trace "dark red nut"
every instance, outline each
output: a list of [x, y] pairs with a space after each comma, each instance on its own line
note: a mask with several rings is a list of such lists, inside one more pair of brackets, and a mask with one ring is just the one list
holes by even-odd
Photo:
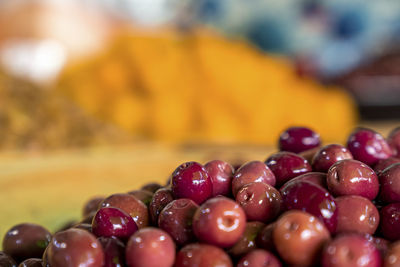
[[327, 172], [332, 165], [338, 161], [346, 159], [353, 159], [353, 157], [349, 150], [345, 147], [341, 145], [335, 144], [331, 144], [321, 148], [315, 155], [312, 161], [312, 165], [313, 171], [320, 172]]
[[267, 223], [276, 218], [280, 211], [281, 207], [282, 199], [280, 194], [278, 190], [271, 186], [267, 184], [258, 182], [254, 182], [246, 185], [242, 187], [239, 191], [236, 196], [236, 202], [238, 202], [245, 212], [248, 221], [258, 221]]
[[292, 183], [290, 182], [281, 188], [281, 192], [284, 210], [301, 210], [309, 213], [322, 221], [331, 233], [335, 233], [337, 226], [337, 215], [338, 215], [336, 202], [331, 194], [323, 188], [313, 183], [306, 181], [300, 181]]
[[165, 232], [156, 228], [149, 227], [141, 229], [131, 236], [126, 247], [126, 262], [129, 267], [172, 267], [175, 259], [175, 245], [171, 237]]
[[174, 171], [172, 175], [171, 188], [175, 198], [188, 198], [199, 204], [212, 197], [213, 191], [212, 182], [205, 168], [200, 164], [196, 162], [187, 162], [182, 164]]
[[94, 235], [84, 230], [72, 228], [62, 232], [56, 233], [53, 237], [49, 245], [47, 252], [47, 259], [50, 266], [64, 267], [77, 266], [81, 266], [94, 267], [103, 266], [104, 262], [104, 253], [101, 245]]
[[378, 195], [379, 189], [379, 183], [378, 178], [374, 171], [370, 167], [363, 163], [359, 161], [355, 160], [343, 160], [334, 164], [329, 170], [327, 174], [327, 182], [328, 188], [331, 193], [336, 196], [349, 195], [359, 195], [367, 198], [372, 201]]
[[312, 169], [310, 164], [305, 159], [298, 155], [290, 152], [280, 152], [270, 156], [265, 162], [265, 163], [271, 170], [274, 174], [276, 179], [276, 187], [278, 188], [291, 179], [298, 176], [311, 171]]
[[380, 190], [379, 199], [384, 202], [387, 203], [391, 203], [400, 202], [400, 163], [396, 163], [387, 168], [382, 172], [379, 175], [380, 186], [381, 186]]
[[232, 261], [228, 255], [221, 249], [215, 246], [204, 244], [193, 243], [186, 246], [181, 249], [177, 254], [175, 265], [175, 267], [233, 267]]
[[223, 195], [226, 196], [231, 196], [231, 189], [232, 179], [234, 171], [233, 166], [228, 163], [224, 161], [218, 160], [214, 160], [205, 164], [204, 166], [207, 171], [212, 182], [213, 188], [213, 196]]
[[320, 220], [308, 213], [296, 210], [292, 210], [283, 214], [276, 222], [273, 232], [273, 238], [275, 246], [279, 254], [284, 261], [289, 264], [299, 266], [310, 266], [318, 261], [319, 254], [324, 244], [330, 240], [330, 235], [328, 230]]
[[136, 224], [139, 228], [143, 228], [149, 224], [149, 218], [147, 206], [141, 201], [132, 195], [127, 193], [120, 193], [118, 194], [114, 194], [104, 199], [100, 206], [101, 208], [106, 207], [113, 207], [118, 208], [127, 213], [132, 217]]
[[271, 170], [261, 161], [250, 161], [241, 166], [235, 173], [232, 180], [232, 192], [235, 197], [237, 193], [243, 186], [252, 182], [262, 182], [274, 186], [275, 184], [275, 177]]
[[393, 241], [400, 240], [400, 203], [393, 203], [383, 207], [380, 211], [380, 230], [383, 235], [383, 237], [391, 241]]
[[342, 235], [332, 240], [324, 249], [322, 257], [322, 267], [358, 267], [365, 266], [376, 267], [380, 267], [382, 259], [378, 250], [374, 245], [361, 235], [355, 234], [345, 234], [347, 235]]
[[291, 152], [298, 153], [314, 148], [319, 146], [321, 142], [319, 134], [306, 127], [290, 127], [281, 133], [279, 140], [279, 149], [282, 151], [287, 151]]
[[245, 213], [239, 204], [225, 197], [216, 197], [208, 200], [203, 204], [200, 207], [196, 212], [193, 219], [193, 229], [195, 234], [200, 241], [203, 242], [225, 248], [233, 246], [241, 237], [244, 232], [246, 224], [246, 217]]
[[158, 217], [160, 213], [167, 204], [174, 200], [173, 193], [172, 195], [172, 190], [168, 188], [161, 188], [155, 192], [151, 201], [149, 205], [149, 212], [151, 220], [153, 225], [158, 225]]
[[250, 252], [241, 258], [236, 267], [281, 267], [282, 265], [280, 262], [272, 253], [262, 249], [257, 249]]
[[379, 160], [389, 158], [392, 154], [392, 150], [389, 145], [383, 137], [378, 133], [370, 129], [362, 128], [356, 128], [350, 135], [347, 141], [347, 147], [355, 159], [364, 163], [370, 166], [374, 166]]
[[234, 257], [236, 258], [240, 257], [249, 252], [257, 248], [256, 243], [256, 239], [259, 233], [265, 226], [265, 224], [260, 222], [254, 221], [252, 222], [247, 222], [245, 231], [239, 240], [234, 246], [229, 249], [228, 253]]
[[40, 225], [28, 223], [25, 223], [16, 225], [7, 231], [3, 240], [3, 248], [4, 252], [18, 262], [22, 261], [29, 258], [41, 258], [44, 251], [49, 243], [51, 239], [51, 235], [49, 231]]
[[167, 232], [177, 244], [181, 246], [195, 240], [195, 236], [193, 232], [192, 221], [195, 213], [199, 206], [195, 202], [190, 199], [181, 198], [173, 201], [168, 204], [162, 211], [159, 216], [159, 220], [158, 222], [159, 228]]
[[360, 196], [352, 195], [347, 196], [343, 196], [336, 198], [337, 207], [338, 213], [338, 220], [337, 233], [346, 232], [357, 232], [361, 233], [374, 234], [379, 224], [379, 212], [372, 202], [368, 199]]

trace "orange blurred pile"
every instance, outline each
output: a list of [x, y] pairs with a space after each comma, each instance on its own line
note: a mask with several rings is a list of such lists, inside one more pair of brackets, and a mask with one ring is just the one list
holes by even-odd
[[91, 114], [105, 121], [112, 122], [135, 136], [144, 136], [166, 141], [210, 142], [273, 143], [284, 128], [291, 125], [306, 125], [315, 129], [327, 140], [337, 140], [346, 136], [355, 124], [357, 117], [354, 105], [350, 97], [338, 88], [326, 88], [311, 80], [298, 77], [292, 65], [285, 59], [270, 55], [265, 55], [244, 42], [228, 40], [207, 31], [199, 30], [192, 32], [163, 31], [159, 32], [135, 32], [121, 35], [101, 55], [69, 66], [61, 76], [58, 85], [60, 90]]

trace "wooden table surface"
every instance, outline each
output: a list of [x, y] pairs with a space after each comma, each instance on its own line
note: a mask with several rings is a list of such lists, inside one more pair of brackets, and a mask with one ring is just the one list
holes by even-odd
[[[164, 183], [173, 170], [181, 163], [187, 161], [198, 161], [203, 163], [211, 159], [222, 159], [234, 163], [242, 162], [250, 160], [263, 160], [277, 149], [273, 147], [259, 146], [173, 146], [153, 143], [141, 143], [123, 147], [107, 147], [77, 150], [44, 152], [39, 153], [25, 152], [0, 152], [0, 239], [11, 226], [21, 222], [31, 222], [38, 223], [52, 230], [57, 229], [69, 220], [79, 220], [83, 203], [92, 196], [99, 195], [106, 195], [119, 192], [125, 192], [135, 189], [148, 182], [155, 182]], [[400, 126], [399, 122], [364, 124], [377, 130], [385, 136], [395, 125]]]

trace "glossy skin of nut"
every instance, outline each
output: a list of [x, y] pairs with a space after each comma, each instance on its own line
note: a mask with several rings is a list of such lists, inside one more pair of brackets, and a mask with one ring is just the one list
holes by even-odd
[[174, 200], [173, 193], [172, 195], [172, 190], [168, 188], [161, 188], [155, 192], [151, 201], [149, 205], [149, 212], [152, 224], [157, 226], [158, 222], [158, 217], [163, 208], [169, 203]]
[[338, 213], [338, 220], [337, 233], [348, 232], [357, 232], [361, 233], [374, 234], [379, 224], [379, 212], [372, 202], [364, 197], [353, 195], [343, 196], [336, 198], [337, 207]]
[[265, 162], [265, 163], [271, 170], [274, 174], [276, 179], [276, 186], [277, 188], [281, 186], [288, 181], [293, 178], [308, 172], [311, 172], [312, 169], [310, 164], [305, 159], [298, 155], [291, 152], [280, 152], [271, 155]]
[[294, 265], [309, 266], [317, 262], [319, 254], [323, 246], [330, 238], [329, 232], [322, 222], [321, 222], [315, 217], [305, 212], [295, 210], [284, 213], [277, 221], [273, 233], [273, 238], [275, 246], [280, 256], [286, 263]]
[[109, 237], [114, 236], [123, 239], [129, 238], [132, 234], [138, 230], [137, 226], [130, 215], [120, 209], [112, 207], [107, 207], [99, 209], [93, 220], [92, 225], [92, 232], [97, 236]]
[[380, 267], [382, 259], [378, 250], [374, 245], [361, 235], [353, 234], [345, 234], [337, 237], [330, 242], [324, 249], [322, 256], [322, 267], [356, 267], [360, 266], [376, 267]]
[[332, 165], [338, 161], [346, 159], [353, 159], [353, 157], [349, 150], [345, 147], [341, 145], [335, 144], [331, 144], [321, 148], [315, 155], [312, 161], [312, 165], [313, 171], [320, 172], [327, 172]]
[[284, 187], [290, 183], [294, 183], [300, 181], [307, 181], [315, 184], [327, 189], [327, 184], [326, 179], [327, 181], [327, 175], [326, 173], [318, 172], [310, 172], [296, 177], [292, 179], [285, 183], [282, 187]]
[[398, 240], [400, 239], [400, 203], [393, 203], [383, 207], [380, 211], [380, 230], [384, 237], [389, 240], [393, 241]]
[[384, 202], [387, 203], [391, 203], [400, 202], [400, 163], [395, 163], [397, 164], [392, 165], [379, 174], [379, 179], [381, 188], [380, 189], [379, 199]]
[[347, 141], [347, 147], [355, 159], [360, 161], [370, 166], [374, 166], [380, 159], [384, 159], [389, 158], [392, 154], [392, 150], [389, 145], [383, 137], [378, 133], [370, 129], [362, 128], [358, 128], [351, 133]]
[[215, 246], [210, 245], [206, 244], [193, 243], [186, 246], [181, 249], [177, 254], [176, 261], [174, 267], [233, 267], [232, 261], [228, 255], [221, 249]]
[[40, 258], [51, 239], [51, 235], [49, 231], [40, 225], [27, 223], [25, 223], [16, 225], [7, 231], [3, 240], [3, 248], [4, 252], [18, 262], [22, 261], [29, 258]]
[[236, 196], [236, 202], [240, 204], [246, 214], [247, 221], [258, 221], [267, 223], [274, 219], [279, 214], [281, 207], [282, 199], [280, 194], [278, 190], [271, 186], [267, 184], [258, 182], [254, 182], [246, 185], [242, 187], [239, 191]]
[[250, 267], [248, 266], [255, 267], [281, 267], [282, 265], [280, 262], [272, 253], [262, 249], [257, 249], [250, 252], [241, 258], [237, 265], [237, 267]]
[[400, 241], [398, 241], [393, 243], [392, 243], [388, 251], [385, 255], [384, 260], [384, 267], [396, 267], [400, 266]]
[[207, 171], [212, 182], [213, 188], [213, 196], [222, 195], [227, 196], [231, 196], [231, 187], [232, 179], [234, 171], [233, 166], [228, 163], [224, 161], [218, 160], [214, 160], [205, 164], [204, 167]]
[[190, 242], [194, 240], [195, 238], [193, 231], [192, 223], [194, 214], [199, 206], [193, 201], [189, 199], [181, 198], [183, 199], [178, 199], [171, 202], [163, 209], [159, 216], [158, 221], [159, 228], [167, 232], [177, 244], [181, 246]]
[[400, 158], [391, 157], [386, 159], [380, 160], [379, 160], [377, 164], [374, 166], [374, 170], [378, 175], [387, 168], [392, 165], [398, 163], [400, 163]]
[[284, 210], [301, 210], [310, 213], [322, 221], [331, 233], [335, 233], [337, 226], [337, 218], [338, 214], [336, 202], [331, 194], [323, 188], [317, 185], [307, 181], [301, 181], [293, 183], [289, 183], [285, 186], [281, 188], [281, 192]]
[[228, 253], [233, 257], [237, 258], [242, 256], [247, 253], [256, 248], [256, 239], [259, 233], [265, 226], [266, 225], [260, 222], [254, 221], [252, 222], [247, 222], [245, 231], [240, 239], [233, 247], [229, 249]]
[[[40, 267], [44, 266], [42, 264], [42, 260], [37, 258], [29, 258], [31, 259], [27, 259], [19, 264], [18, 267]], [[4, 266], [2, 265], [0, 265], [0, 266]]]
[[83, 218], [84, 218], [93, 213], [97, 212], [101, 203], [104, 199], [104, 197], [102, 196], [95, 196], [97, 197], [93, 197], [86, 202], [83, 209], [82, 214]]
[[336, 163], [330, 168], [327, 174], [327, 183], [329, 191], [333, 194], [337, 196], [346, 195], [359, 195], [367, 198], [371, 200], [375, 199], [378, 194], [379, 190], [379, 183], [378, 178], [374, 171], [370, 167], [363, 163], [359, 161], [355, 160], [344, 160]]
[[128, 192], [130, 194], [137, 198], [137, 199], [141, 201], [148, 207], [153, 197], [153, 193], [145, 190], [135, 190]]
[[17, 267], [17, 265], [15, 261], [8, 255], [5, 253], [1, 251], [0, 252], [0, 266], [5, 267]]
[[149, 224], [149, 218], [147, 206], [141, 201], [132, 195], [127, 193], [117, 193], [119, 194], [114, 194], [104, 199], [100, 206], [101, 208], [106, 207], [114, 207], [118, 208], [127, 213], [132, 217], [136, 224], [139, 228], [143, 228]]
[[389, 145], [393, 148], [394, 156], [399, 157], [400, 157], [400, 127], [396, 127], [398, 128], [393, 129], [390, 133], [388, 137], [388, 141]]
[[273, 240], [273, 232], [275, 225], [275, 223], [272, 223], [266, 226], [261, 230], [256, 238], [256, 244], [258, 248], [261, 248], [269, 251], [274, 252], [276, 251], [275, 246]]
[[52, 239], [47, 251], [47, 257], [49, 266], [66, 267], [81, 266], [94, 267], [103, 266], [104, 262], [104, 255], [102, 247], [100, 243], [95, 236], [84, 230], [78, 229], [68, 229], [68, 230], [61, 232], [55, 234]]
[[104, 266], [102, 267], [121, 267], [125, 266], [125, 245], [121, 241], [116, 238], [112, 237], [101, 237], [97, 239], [101, 244], [102, 245], [105, 257], [104, 258]]
[[131, 236], [126, 247], [126, 262], [129, 267], [172, 267], [175, 259], [175, 245], [171, 237], [165, 232], [156, 228], [149, 227], [141, 229]]
[[246, 217], [245, 213], [238, 203], [235, 202], [223, 196], [210, 199], [200, 206], [200, 207], [196, 212], [193, 219], [193, 230], [198, 239], [203, 242], [225, 248], [233, 246], [241, 237], [244, 232], [246, 225]]
[[196, 162], [187, 162], [180, 165], [172, 174], [171, 187], [173, 194], [175, 198], [188, 198], [200, 205], [202, 203], [206, 200], [212, 197], [213, 191], [212, 182], [205, 168], [200, 164]]
[[299, 153], [319, 146], [321, 142], [319, 135], [310, 129], [305, 127], [290, 127], [283, 132], [280, 136], [279, 141], [279, 147], [280, 151], [287, 151], [295, 153]]
[[276, 181], [273, 173], [263, 162], [259, 161], [250, 161], [241, 166], [235, 173], [232, 180], [232, 192], [235, 197], [237, 193], [243, 186], [252, 182], [262, 182], [274, 186]]

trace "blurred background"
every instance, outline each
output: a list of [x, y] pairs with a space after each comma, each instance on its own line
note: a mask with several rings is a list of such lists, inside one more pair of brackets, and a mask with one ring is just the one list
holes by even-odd
[[163, 181], [181, 161], [220, 158], [235, 163], [250, 159], [262, 159], [275, 148], [279, 133], [289, 126], [305, 125], [319, 132], [324, 142], [344, 142], [355, 125], [366, 125], [386, 133], [400, 123], [400, 2], [396, 0], [367, 1], [363, 0], [346, 1], [204, 0], [0, 0], [0, 197], [2, 202], [15, 203], [4, 207], [0, 231], [18, 220], [32, 220], [53, 227], [81, 212], [76, 207], [93, 194], [106, 194], [123, 190], [128, 191], [150, 180]]

